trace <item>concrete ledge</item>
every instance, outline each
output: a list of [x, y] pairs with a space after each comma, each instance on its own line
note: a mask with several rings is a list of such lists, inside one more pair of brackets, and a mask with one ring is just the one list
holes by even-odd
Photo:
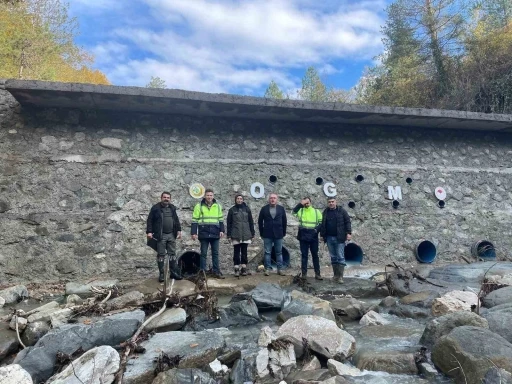
[[224, 94], [213, 94], [173, 89], [152, 89], [136, 87], [112, 86], [10, 79], [5, 81], [5, 87], [21, 105], [26, 106], [110, 110], [170, 114], [196, 115], [221, 117], [345, 124], [405, 126], [409, 127], [493, 131], [512, 131], [512, 115], [503, 115], [461, 111], [411, 108], [359, 105], [339, 103], [315, 103], [298, 100], [277, 100], [255, 97]]

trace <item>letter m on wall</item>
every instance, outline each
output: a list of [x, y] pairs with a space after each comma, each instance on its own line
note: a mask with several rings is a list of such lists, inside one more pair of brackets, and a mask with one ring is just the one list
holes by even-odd
[[391, 200], [402, 200], [402, 194], [401, 187], [399, 186], [394, 187], [390, 186], [388, 186], [388, 198]]

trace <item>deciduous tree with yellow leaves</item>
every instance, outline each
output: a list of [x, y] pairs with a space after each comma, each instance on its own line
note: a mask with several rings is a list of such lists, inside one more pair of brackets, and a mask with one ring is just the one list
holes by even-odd
[[68, 4], [58, 0], [0, 0], [0, 78], [12, 78], [102, 84], [110, 84], [105, 75], [99, 71], [91, 68], [93, 57], [81, 48], [75, 44], [74, 40], [78, 34], [78, 24], [76, 18], [70, 18], [68, 14]]

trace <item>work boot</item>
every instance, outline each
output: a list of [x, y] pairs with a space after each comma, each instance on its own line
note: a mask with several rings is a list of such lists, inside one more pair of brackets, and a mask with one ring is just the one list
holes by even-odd
[[340, 282], [340, 276], [341, 272], [339, 267], [341, 266], [337, 264], [333, 264], [332, 266], [333, 272], [333, 281], [334, 283], [339, 284]]
[[323, 278], [320, 273], [315, 273], [315, 279], [318, 280], [323, 280]]
[[247, 270], [246, 265], [241, 265], [241, 276], [246, 276], [248, 275], [248, 271]]
[[159, 272], [159, 276], [158, 281], [160, 282], [164, 282], [164, 261], [157, 261]]
[[285, 274], [282, 270], [278, 269], [277, 274], [281, 276], [285, 276]]
[[180, 272], [177, 266], [177, 264], [175, 260], [170, 260], [170, 267], [169, 265], [170, 273], [170, 278], [173, 279], [178, 280], [182, 280], [182, 277]]
[[267, 269], [265, 269], [264, 274], [265, 276], [269, 276], [269, 270]]
[[234, 267], [234, 275], [235, 277], [239, 277], [240, 276], [240, 272], [239, 267], [240, 266], [236, 265]]
[[214, 272], [213, 275], [214, 278], [219, 279], [225, 279], [225, 278], [221, 272], [219, 270], [218, 272]]

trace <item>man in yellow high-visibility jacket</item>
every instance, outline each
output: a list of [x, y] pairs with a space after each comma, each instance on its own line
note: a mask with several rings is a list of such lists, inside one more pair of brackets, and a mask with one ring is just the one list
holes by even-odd
[[322, 213], [311, 205], [311, 199], [308, 197], [304, 197], [301, 201], [293, 210], [293, 214], [299, 219], [299, 228], [297, 238], [300, 243], [301, 257], [301, 263], [302, 277], [307, 277], [308, 255], [309, 250], [311, 251], [314, 269], [315, 271], [315, 279], [320, 280], [324, 280], [321, 276], [319, 258], [318, 254], [319, 250], [319, 242], [318, 235], [322, 220]]
[[201, 246], [200, 269], [206, 272], [207, 262], [207, 257], [208, 247], [211, 247], [213, 270], [214, 277], [221, 279], [225, 278], [220, 271], [219, 262], [219, 241], [224, 235], [224, 227], [222, 207], [214, 198], [214, 194], [212, 189], [205, 189], [205, 196], [201, 202], [195, 205], [192, 218], [191, 236], [193, 240], [199, 239]]

